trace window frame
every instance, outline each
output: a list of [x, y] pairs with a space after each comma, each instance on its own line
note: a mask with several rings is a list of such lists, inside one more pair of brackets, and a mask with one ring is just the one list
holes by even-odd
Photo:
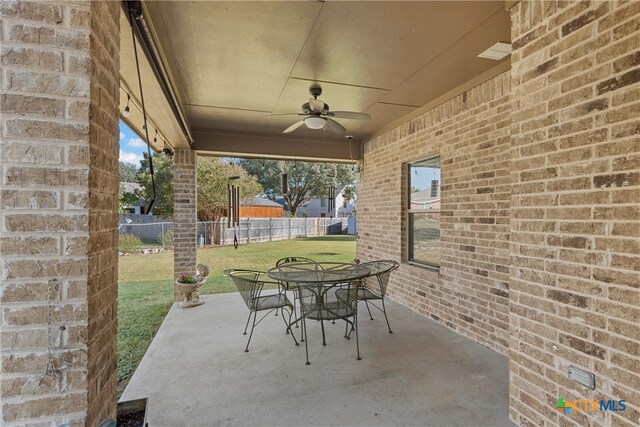
[[[441, 207], [437, 209], [411, 209], [411, 187], [412, 181], [411, 168], [417, 164], [429, 161], [434, 159], [438, 159], [438, 165], [440, 165], [440, 171], [442, 172], [441, 162], [442, 158], [440, 154], [436, 154], [422, 158], [406, 163], [406, 179], [407, 187], [405, 216], [406, 226], [406, 259], [408, 264], [439, 272], [441, 267], [441, 262], [438, 264], [412, 259], [411, 255], [414, 244], [411, 222], [411, 215], [423, 213], [437, 213], [441, 214]], [[442, 174], [440, 174], [440, 200], [442, 200]], [[439, 222], [439, 230], [442, 231], [441, 224]], [[439, 240], [441, 242], [441, 233]]]

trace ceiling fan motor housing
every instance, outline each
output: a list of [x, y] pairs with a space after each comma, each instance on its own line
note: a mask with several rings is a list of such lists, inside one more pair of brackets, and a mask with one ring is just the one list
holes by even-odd
[[315, 84], [311, 86], [309, 90], [310, 95], [316, 98], [322, 94], [322, 89], [319, 85]]
[[323, 115], [328, 113], [329, 111], [329, 105], [325, 103], [323, 109], [320, 111], [316, 111], [312, 110], [308, 102], [302, 105], [302, 112], [305, 114], [310, 115], [317, 114], [321, 114]]

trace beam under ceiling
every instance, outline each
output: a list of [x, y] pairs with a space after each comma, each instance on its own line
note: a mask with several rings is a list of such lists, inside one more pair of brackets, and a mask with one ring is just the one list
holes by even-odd
[[303, 137], [291, 135], [242, 132], [193, 128], [194, 143], [191, 148], [203, 155], [209, 155], [231, 157], [267, 158], [278, 159], [290, 159], [312, 161], [326, 161], [344, 163], [354, 163], [360, 158], [361, 146], [360, 140], [354, 140], [330, 138]]

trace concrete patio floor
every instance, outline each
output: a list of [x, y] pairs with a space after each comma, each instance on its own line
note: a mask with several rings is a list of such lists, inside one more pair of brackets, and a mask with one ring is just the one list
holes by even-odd
[[388, 334], [382, 313], [374, 313], [374, 322], [363, 315], [360, 322], [361, 361], [356, 360], [355, 339], [343, 339], [344, 323], [326, 324], [327, 346], [322, 346], [319, 322], [308, 322], [310, 366], [306, 366], [304, 343], [296, 347], [291, 337], [285, 334], [283, 320], [271, 314], [257, 327], [248, 353], [243, 352], [247, 337], [242, 334], [248, 311], [238, 294], [204, 295], [205, 305], [181, 310], [176, 304], [172, 307], [120, 400], [149, 397], [148, 419], [150, 426], [273, 426], [277, 425], [298, 426], [321, 425], [356, 426], [502, 426], [513, 425], [508, 418], [508, 362], [506, 358], [391, 300], [387, 307], [394, 334]]

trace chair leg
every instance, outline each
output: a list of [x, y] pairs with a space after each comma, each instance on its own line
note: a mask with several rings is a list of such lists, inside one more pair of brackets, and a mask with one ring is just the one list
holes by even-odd
[[244, 335], [248, 334], [247, 333], [247, 328], [252, 315], [252, 312], [250, 311], [245, 327], [243, 334]]
[[374, 320], [371, 313], [369, 305], [367, 300], [365, 300], [366, 306], [368, 311], [369, 317], [370, 315], [370, 320]]
[[[305, 343], [306, 361], [306, 365], [310, 365], [308, 354], [308, 344], [306, 340]], [[305, 337], [306, 335], [306, 324], [305, 319], [303, 314], [302, 319], [302, 329], [304, 332]]]
[[385, 316], [385, 318], [388, 328], [390, 334], [393, 333], [390, 327], [390, 326], [387, 315], [386, 310], [386, 308], [384, 302], [384, 298], [382, 298], [382, 302], [383, 312]]
[[323, 341], [323, 345], [325, 345], [326, 347], [325, 332], [324, 327], [323, 320], [320, 320], [322, 332]]
[[245, 352], [246, 352], [250, 351], [248, 350], [249, 346], [256, 323], [255, 324], [257, 313], [257, 309], [254, 313], [252, 325], [252, 327], [249, 338], [246, 345]]
[[[287, 325], [287, 334], [288, 334], [290, 329], [291, 319], [295, 312], [293, 309], [292, 310], [289, 315], [289, 319], [288, 324], [285, 320], [285, 324]], [[299, 345], [299, 344], [296, 338], [295, 339], [295, 335], [291, 330], [291, 335], [294, 341], [296, 346]], [[284, 319], [284, 307], [282, 307], [283, 312], [282, 313], [283, 321]]]
[[[294, 319], [297, 311], [296, 310], [297, 307], [296, 306], [297, 292], [295, 291], [293, 291], [293, 307]], [[295, 326], [297, 328], [299, 328], [299, 326], [297, 322]]]
[[[284, 314], [284, 306], [282, 306], [281, 308], [280, 306], [281, 313], [281, 317], [283, 321], [287, 327], [285, 330], [285, 333], [288, 334], [289, 334], [289, 324], [288, 324]], [[276, 310], [277, 312], [277, 309]]]
[[[346, 336], [347, 339], [350, 339], [351, 333], [354, 331], [355, 327], [355, 318], [354, 321], [351, 325], [351, 328], [349, 330], [347, 335]], [[357, 310], [357, 306], [358, 302], [356, 302], [356, 312]], [[360, 301], [362, 301], [361, 299]], [[348, 322], [347, 323], [348, 325]]]
[[358, 320], [357, 309], [356, 312], [354, 316], [354, 320], [356, 337], [357, 355], [357, 360], [361, 360], [359, 348], [359, 344], [358, 327]]

